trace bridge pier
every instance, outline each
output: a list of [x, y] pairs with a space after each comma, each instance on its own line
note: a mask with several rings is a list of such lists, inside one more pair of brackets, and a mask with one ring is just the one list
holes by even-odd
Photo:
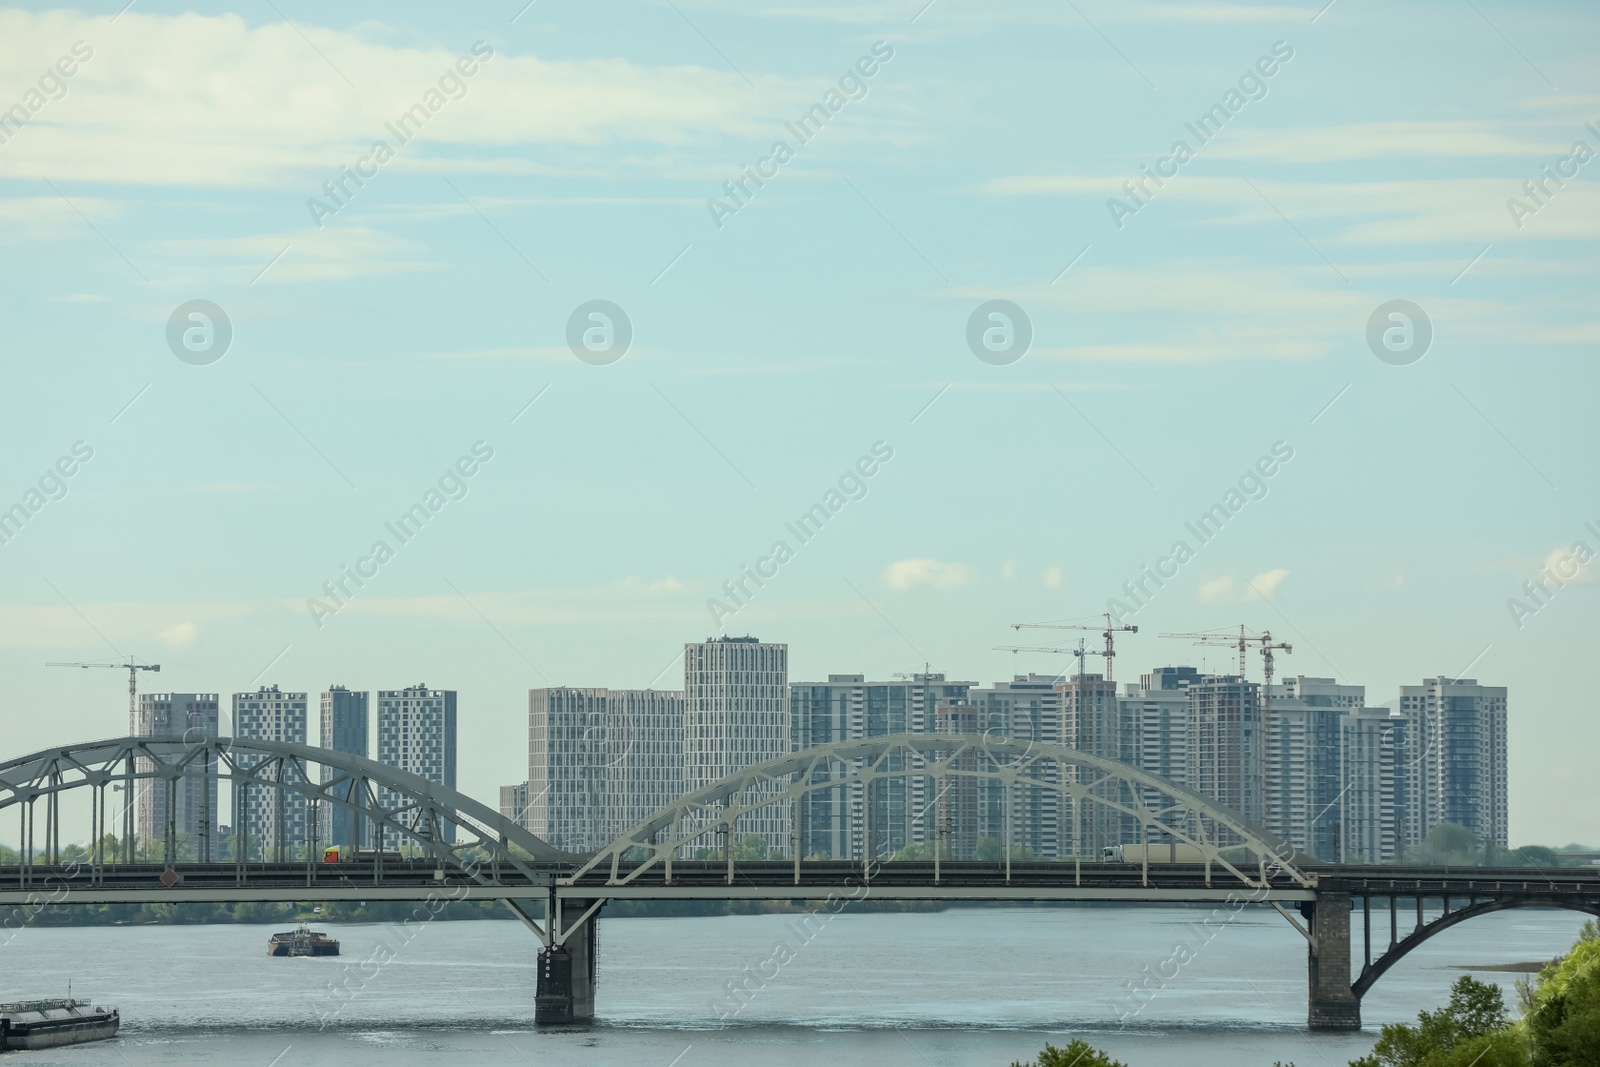
[[1310, 920], [1311, 943], [1308, 949], [1308, 1027], [1313, 1030], [1357, 1030], [1361, 1028], [1360, 1001], [1352, 990], [1350, 929], [1351, 897], [1347, 892], [1319, 892], [1315, 901], [1301, 907]]
[[[540, 952], [535, 1003], [535, 1022], [540, 1025], [585, 1023], [593, 1020], [596, 981], [598, 912], [580, 922], [580, 918], [596, 902], [589, 900], [564, 899], [557, 904], [559, 921], [550, 923], [547, 928], [552, 944]], [[578, 923], [561, 945], [554, 944], [556, 929], [567, 930], [570, 923]]]

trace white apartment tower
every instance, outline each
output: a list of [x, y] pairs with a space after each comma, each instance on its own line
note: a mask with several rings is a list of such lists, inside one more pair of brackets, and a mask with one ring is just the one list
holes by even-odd
[[1420, 808], [1419, 840], [1440, 823], [1449, 822], [1468, 828], [1482, 841], [1504, 848], [1507, 844], [1507, 689], [1480, 685], [1474, 680], [1440, 676], [1400, 689], [1400, 712], [1412, 724], [1411, 747], [1417, 754], [1414, 807]]
[[1340, 719], [1339, 769], [1341, 793], [1337, 861], [1346, 863], [1386, 864], [1394, 861], [1404, 847], [1402, 814], [1403, 790], [1397, 776], [1402, 772], [1403, 737], [1407, 721], [1383, 708], [1362, 708], [1349, 711]]
[[529, 690], [528, 781], [522, 787], [502, 787], [502, 808], [522, 802], [524, 826], [543, 840], [567, 851], [589, 851], [601, 848], [626, 830], [683, 794], [684, 694], [672, 691], [555, 687]]
[[[869, 682], [864, 674], [829, 674], [826, 682], [797, 682], [789, 685], [793, 747], [798, 750], [830, 743], [901, 733], [932, 733], [938, 703], [963, 700], [975, 683], [947, 681], [943, 673], [922, 672], [897, 681]], [[909, 845], [932, 840], [936, 824], [932, 802], [936, 788], [926, 775], [910, 774], [814, 790], [803, 797], [799, 814], [803, 854], [855, 860], [870, 855], [885, 859]], [[884, 771], [914, 770], [924, 765], [919, 758], [896, 755], [883, 762]], [[813, 780], [826, 781], [830, 771], [818, 768]], [[866, 759], [852, 761], [853, 766], [865, 765]]]
[[[234, 815], [236, 843], [253, 859], [280, 860], [291, 858], [289, 851], [307, 844], [306, 797], [301, 793], [266, 784], [246, 788]], [[260, 687], [256, 692], [232, 694], [233, 735], [237, 738], [305, 745], [307, 741], [308, 705], [306, 692], [282, 692], [276, 685]], [[262, 757], [240, 754], [238, 762], [246, 768], [262, 762]]]
[[[376, 759], [380, 762], [404, 770], [454, 790], [457, 778], [457, 693], [450, 690], [433, 690], [419, 684], [405, 689], [378, 692], [376, 715]], [[415, 842], [392, 828], [384, 831], [384, 847], [392, 851]], [[380, 790], [380, 802], [387, 807], [397, 803], [398, 798], [391, 790]], [[443, 828], [444, 840], [454, 843], [455, 826], [448, 824]], [[418, 832], [427, 833], [429, 828], [421, 827]]]
[[[691, 792], [757, 763], [788, 754], [792, 739], [786, 644], [761, 642], [756, 637], [720, 637], [684, 645], [684, 791]], [[745, 815], [734, 830], [736, 839], [755, 833], [765, 838], [768, 848], [786, 853], [793, 849], [793, 814], [790, 802], [778, 801]], [[714, 841], [709, 835], [704, 839], [708, 848]]]

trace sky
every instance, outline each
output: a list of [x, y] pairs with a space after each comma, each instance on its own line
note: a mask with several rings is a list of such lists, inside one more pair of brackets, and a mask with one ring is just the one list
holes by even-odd
[[1509, 687], [1511, 844], [1600, 842], [1591, 758], [1600, 737], [1587, 662], [1600, 631], [1591, 553], [1600, 549], [1594, 426], [1600, 83], [1590, 50], [1600, 11], [1572, 2], [1060, 3], [510, 0], [458, 10], [415, 3], [183, 5], [120, 1], [87, 9], [0, 8], [0, 341], [6, 384], [0, 459], [0, 576], [4, 756], [126, 732], [125, 674], [45, 665], [133, 656], [161, 666], [140, 687], [164, 691], [388, 689], [423, 683], [460, 692], [460, 787], [483, 800], [526, 775], [526, 690], [547, 685], [678, 688], [683, 643], [723, 632], [789, 644], [791, 680], [923, 669], [983, 683], [1066, 668], [1065, 656], [1000, 652], [1018, 622], [1084, 622], [1109, 609], [1140, 630], [1118, 644], [1118, 679], [1176, 662], [1227, 670], [1233, 654], [1158, 635], [1244, 625], [1294, 645], [1277, 670], [1366, 685], [1370, 705], [1441, 673]]

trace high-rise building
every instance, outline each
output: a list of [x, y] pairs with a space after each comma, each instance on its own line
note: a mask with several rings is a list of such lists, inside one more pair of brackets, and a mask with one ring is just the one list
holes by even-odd
[[[826, 682], [798, 682], [790, 685], [791, 725], [794, 749], [892, 734], [933, 732], [938, 703], [962, 700], [975, 683], [947, 681], [942, 673], [917, 673], [909, 679], [887, 682], [868, 682], [862, 674], [829, 674]], [[908, 845], [931, 840], [935, 824], [929, 778], [920, 774], [877, 778], [869, 787], [860, 782], [811, 791], [802, 798], [799, 815], [804, 854], [834, 858], [889, 857]], [[880, 764], [887, 773], [916, 768], [922, 761], [896, 754]], [[814, 780], [827, 781], [828, 771], [818, 768]]]
[[[352, 691], [342, 686], [334, 685], [321, 694], [320, 717], [320, 746], [333, 751], [364, 757], [368, 755], [369, 733], [369, 693], [362, 691]], [[370, 845], [365, 831], [364, 818], [348, 808], [336, 803], [325, 803], [321, 814], [320, 839], [327, 844], [365, 847]], [[335, 790], [340, 799], [359, 803], [360, 797], [353, 793], [354, 781], [348, 778]], [[335, 772], [328, 768], [322, 768], [324, 784], [335, 776]]]
[[528, 767], [524, 826], [550, 844], [571, 851], [597, 850], [684, 793], [683, 748], [684, 694], [674, 691], [557, 687], [529, 690]]
[[1425, 837], [1437, 825], [1448, 822], [1468, 828], [1480, 841], [1504, 848], [1507, 844], [1507, 688], [1481, 686], [1475, 680], [1440, 677], [1425, 679], [1422, 685], [1400, 687], [1400, 713], [1412, 723], [1411, 746], [1417, 758], [1417, 776], [1412, 780], [1419, 794], [1413, 803], [1420, 809], [1419, 839]]
[[[1050, 761], [1030, 770], [1030, 775], [1048, 784], [1046, 788], [1022, 787], [1007, 789], [999, 780], [981, 780], [975, 785], [978, 826], [974, 832], [979, 839], [992, 838], [997, 845], [1023, 849], [1051, 858], [1062, 858], [1072, 853], [1072, 808], [1061, 788], [1060, 765]], [[969, 692], [967, 700], [976, 710], [976, 732], [1016, 740], [1064, 744], [1062, 676], [1031, 673]], [[987, 756], [991, 770], [1016, 762], [1016, 756]]]
[[[761, 642], [757, 638], [724, 636], [684, 645], [684, 789], [689, 793], [753, 765], [789, 753], [792, 740], [788, 689], [787, 644]], [[787, 854], [793, 847], [793, 804], [779, 799], [745, 815], [733, 831], [738, 839], [755, 833], [764, 839], [768, 848]], [[768, 785], [761, 795], [779, 797], [782, 786]]]
[[[1188, 784], [1189, 702], [1187, 686], [1200, 677], [1199, 672], [1191, 667], [1168, 667], [1143, 675], [1139, 684], [1128, 683], [1121, 701], [1121, 715], [1132, 733], [1132, 756], [1127, 761], [1139, 769], [1165, 778], [1180, 786]], [[1157, 803], [1153, 793], [1146, 803]]]
[[[980, 836], [984, 836], [986, 810], [984, 804], [987, 782], [964, 774], [947, 774], [931, 802], [936, 813], [934, 838], [941, 854], [954, 859], [973, 859]], [[961, 700], [938, 703], [935, 709], [934, 733], [976, 735], [981, 732], [978, 707]], [[969, 750], [954, 757], [952, 768], [970, 771], [982, 769], [983, 754]]]
[[[180, 859], [208, 860], [216, 857], [211, 845], [217, 838], [217, 812], [218, 794], [215, 757], [189, 762], [183, 777], [175, 783], [159, 778], [148, 778], [136, 783], [135, 815], [136, 833], [141, 840], [166, 840], [169, 814], [176, 834], [176, 852]], [[141, 693], [132, 733], [136, 736], [196, 739], [219, 736], [219, 699], [216, 693]], [[151, 770], [152, 763], [146, 757], [138, 760], [140, 770]]]
[[[376, 715], [377, 760], [453, 789], [457, 780], [457, 693], [451, 690], [431, 690], [422, 684], [403, 689], [378, 692]], [[392, 828], [383, 833], [385, 849], [395, 850], [413, 842]], [[386, 808], [395, 806], [400, 798], [390, 790], [380, 788], [379, 798]], [[448, 824], [442, 828], [443, 840], [454, 843], [455, 826]], [[433, 832], [429, 827], [421, 826], [412, 828], [423, 836]]]
[[[1265, 743], [1259, 685], [1234, 676], [1207, 675], [1185, 687], [1189, 698], [1187, 787], [1219, 803], [1258, 825], [1265, 823]], [[1237, 843], [1231, 834], [1218, 833], [1218, 840], [1225, 845]]]
[[[1137, 755], [1136, 723], [1124, 715], [1125, 707], [1117, 698], [1115, 683], [1098, 674], [1073, 675], [1059, 687], [1062, 698], [1062, 744], [1084, 753], [1133, 765]], [[1087, 768], [1073, 767], [1067, 769], [1067, 781], [1089, 785], [1089, 797], [1074, 803], [1068, 797], [1065, 802], [1071, 805], [1065, 839], [1058, 853], [1098, 859], [1105, 847], [1137, 840], [1137, 821], [1110, 804], [1130, 806], [1133, 799], [1124, 782]]]
[[1347, 711], [1364, 706], [1364, 686], [1338, 684], [1333, 678], [1289, 677], [1271, 687], [1271, 712], [1265, 760], [1267, 828], [1301, 852], [1325, 861], [1333, 861], [1339, 852], [1341, 781], [1340, 752], [1340, 723]]
[[[306, 796], [274, 785], [245, 786], [239, 803], [244, 813], [235, 812], [235, 833], [248, 836], [240, 844], [251, 858], [288, 859], [289, 850], [307, 844]], [[307, 741], [307, 693], [283, 692], [275, 685], [261, 687], [254, 693], [233, 693], [232, 698], [233, 731], [236, 738], [305, 745]], [[241, 753], [238, 760], [241, 767], [251, 767], [263, 762], [263, 757]], [[290, 764], [281, 764], [286, 775], [295, 775]]]
[[1402, 850], [1402, 819], [1403, 787], [1398, 780], [1406, 720], [1384, 708], [1360, 708], [1347, 711], [1339, 720], [1340, 804], [1336, 861], [1346, 863], [1380, 864], [1393, 862]]
[[[1188, 685], [1202, 677], [1195, 668], [1183, 666], [1159, 668], [1142, 676], [1139, 684], [1128, 683], [1118, 700], [1120, 721], [1127, 736], [1124, 761], [1141, 770], [1168, 780], [1178, 786], [1187, 785], [1189, 745], [1189, 704]], [[1154, 787], [1141, 787], [1136, 791], [1140, 800], [1154, 810], [1162, 810], [1172, 803], [1171, 793]], [[1140, 829], [1134, 820], [1124, 819], [1117, 829], [1123, 834], [1122, 843], [1140, 843]], [[1169, 843], [1163, 835], [1153, 831], [1152, 844]]]

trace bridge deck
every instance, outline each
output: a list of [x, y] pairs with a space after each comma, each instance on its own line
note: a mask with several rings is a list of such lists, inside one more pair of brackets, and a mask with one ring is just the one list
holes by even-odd
[[[1168, 902], [1221, 902], [1244, 899], [1289, 903], [1315, 900], [1318, 890], [1343, 892], [1359, 897], [1548, 897], [1557, 895], [1600, 900], [1600, 870], [1572, 869], [1306, 866], [1314, 884], [1310, 889], [1279, 873], [1265, 892], [1244, 885], [1227, 871], [1214, 867], [1208, 884], [1203, 866], [1153, 865], [1146, 879], [1137, 865], [1013, 861], [1008, 881], [1003, 864], [992, 862], [943, 862], [937, 883], [931, 861], [876, 864], [867, 879], [859, 862], [821, 861], [802, 863], [798, 885], [790, 861], [738, 862], [730, 883], [725, 862], [675, 861], [669, 883], [662, 865], [654, 865], [626, 884], [609, 884], [609, 872], [591, 871], [573, 883], [571, 864], [540, 864], [532, 877], [507, 868], [481, 870], [489, 883], [468, 880], [454, 868], [439, 877], [431, 860], [374, 863], [310, 864], [178, 864], [173, 885], [166, 885], [160, 864], [58, 867], [0, 868], [0, 904], [283, 901], [416, 900], [435, 894], [460, 899], [546, 899], [553, 879], [559, 897], [583, 899], [821, 899], [833, 894], [855, 898], [934, 900]], [[624, 879], [634, 868], [623, 865], [618, 874]]]

